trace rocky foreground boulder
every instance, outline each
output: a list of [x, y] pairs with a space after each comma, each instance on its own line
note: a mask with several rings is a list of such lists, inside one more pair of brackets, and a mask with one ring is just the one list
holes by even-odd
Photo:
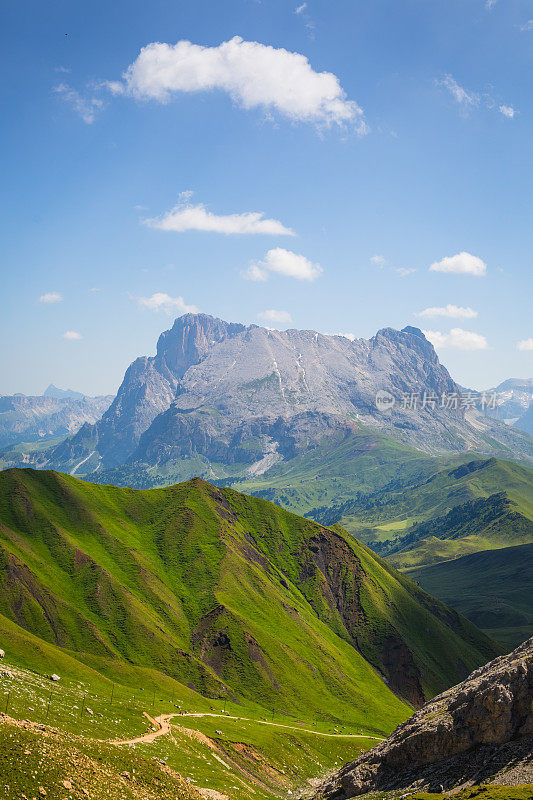
[[508, 655], [500, 657], [472, 673], [466, 680], [430, 701], [377, 746], [343, 768], [324, 784], [315, 797], [330, 800], [345, 800], [377, 790], [409, 789], [438, 791], [490, 782], [507, 785], [533, 783], [533, 637]]

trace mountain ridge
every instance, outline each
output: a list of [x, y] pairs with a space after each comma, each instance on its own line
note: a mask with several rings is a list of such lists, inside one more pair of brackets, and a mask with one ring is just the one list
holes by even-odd
[[8, 470], [0, 473], [0, 637], [6, 648], [25, 654], [25, 636], [37, 637], [58, 653], [63, 651], [96, 670], [154, 668], [207, 696], [249, 699], [265, 707], [284, 707], [338, 715], [347, 701], [355, 717], [371, 707], [383, 719], [401, 716], [405, 707], [392, 690], [417, 705], [499, 651], [498, 646], [457, 613], [437, 601], [343, 531], [330, 529], [291, 514], [268, 502], [195, 479], [167, 489], [140, 491], [86, 483], [72, 477], [46, 471]]

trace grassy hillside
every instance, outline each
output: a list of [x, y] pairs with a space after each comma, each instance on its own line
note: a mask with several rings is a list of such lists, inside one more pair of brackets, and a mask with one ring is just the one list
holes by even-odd
[[[458, 465], [441, 467], [428, 477], [398, 485], [392, 483], [377, 491], [357, 495], [341, 504], [315, 509], [311, 514], [324, 524], [340, 523], [382, 555], [397, 568], [408, 573], [434, 594], [479, 624], [476, 603], [472, 602], [483, 585], [490, 584], [493, 606], [507, 609], [506, 614], [495, 614], [481, 626], [506, 644], [515, 646], [533, 633], [533, 594], [526, 593], [516, 609], [514, 599], [509, 606], [509, 598], [516, 598], [514, 573], [506, 566], [516, 557], [507, 551], [533, 543], [533, 472], [525, 466], [496, 459], [476, 459]], [[506, 553], [476, 559], [468, 557], [474, 554], [492, 553], [499, 550]]]
[[494, 656], [495, 646], [470, 623], [428, 595], [342, 531], [335, 531], [291, 514], [270, 503], [226, 489], [218, 489], [199, 479], [165, 489], [142, 491], [89, 484], [61, 474], [10, 469], [0, 474], [0, 645], [26, 667], [58, 664], [66, 675], [99, 674], [125, 682], [158, 681], [158, 675], [205, 696], [231, 699], [299, 714], [361, 723], [375, 719], [376, 731], [388, 730], [406, 715], [406, 709], [377, 674], [378, 669], [397, 692], [416, 703], [461, 679], [469, 670]]
[[533, 611], [531, 599], [533, 595], [533, 543], [476, 553], [441, 563], [413, 570], [410, 575], [422, 585], [427, 591], [437, 595], [454, 606], [490, 635], [502, 641], [510, 647], [529, 638], [533, 629]]

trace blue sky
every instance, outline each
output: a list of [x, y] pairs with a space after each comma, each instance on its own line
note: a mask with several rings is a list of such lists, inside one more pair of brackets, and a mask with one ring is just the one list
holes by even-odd
[[230, 320], [369, 337], [380, 327], [414, 325], [430, 331], [442, 360], [461, 384], [484, 389], [508, 377], [533, 375], [533, 326], [531, 311], [531, 244], [533, 3], [504, 0], [487, 5], [483, 0], [308, 0], [307, 4], [274, 0], [154, 0], [150, 2], [19, 2], [2, 7], [3, 127], [2, 294], [0, 392], [40, 393], [50, 381], [92, 394], [116, 391], [126, 367], [137, 355], [154, 353], [156, 338], [184, 308], [194, 308]]

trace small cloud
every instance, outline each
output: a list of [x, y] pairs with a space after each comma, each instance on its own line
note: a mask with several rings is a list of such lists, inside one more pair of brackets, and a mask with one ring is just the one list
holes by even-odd
[[444, 257], [441, 261], [435, 262], [429, 267], [429, 271], [456, 274], [469, 274], [478, 277], [485, 276], [487, 267], [485, 263], [479, 258], [464, 251], [451, 257]]
[[455, 101], [464, 106], [475, 106], [479, 104], [479, 97], [476, 93], [468, 91], [463, 87], [459, 85], [452, 75], [448, 74], [441, 79], [436, 81], [437, 85], [446, 88], [455, 100]]
[[305, 26], [308, 32], [311, 39], [314, 39], [315, 24], [307, 12], [308, 4], [307, 2], [304, 2], [295, 8], [295, 14], [303, 18]]
[[161, 292], [157, 292], [149, 297], [138, 297], [138, 305], [142, 308], [146, 308], [153, 311], [162, 311], [168, 314], [175, 313], [185, 314], [190, 313], [194, 314], [199, 312], [195, 305], [187, 305], [182, 296], [172, 297], [166, 293]]
[[290, 313], [285, 311], [272, 309], [269, 309], [264, 311], [257, 314], [258, 319], [265, 322], [275, 323], [282, 324], [286, 323], [290, 323], [292, 320]]
[[102, 290], [98, 287], [92, 287], [90, 290], [90, 292], [95, 293], [99, 292]]
[[64, 100], [72, 106], [74, 110], [86, 124], [93, 124], [97, 112], [103, 108], [103, 101], [95, 97], [85, 98], [78, 92], [67, 84], [63, 83], [53, 87], [53, 91], [57, 94], [63, 97]]
[[67, 340], [74, 341], [80, 340], [84, 337], [78, 332], [73, 330], [68, 330], [63, 333], [63, 338]]
[[257, 263], [253, 263], [242, 273], [242, 277], [254, 281], [266, 281], [271, 273], [277, 273], [300, 280], [313, 281], [319, 277], [323, 271], [322, 267], [318, 264], [312, 262], [304, 256], [281, 248], [275, 248], [268, 251], [264, 259]]
[[501, 114], [510, 119], [513, 119], [518, 112], [512, 106], [504, 105], [500, 105], [498, 110], [499, 110]]
[[54, 291], [50, 292], [44, 294], [39, 297], [38, 302], [42, 304], [54, 304], [63, 301], [63, 296], [59, 293]]
[[483, 335], [470, 331], [466, 331], [459, 328], [454, 328], [448, 333], [443, 333], [439, 331], [425, 330], [423, 332], [427, 339], [438, 349], [455, 349], [467, 351], [478, 350], [484, 350], [488, 348], [488, 344], [486, 339]]
[[478, 317], [478, 312], [469, 307], [460, 307], [452, 304], [448, 304], [443, 307], [429, 307], [419, 312], [415, 312], [415, 316], [422, 317], [443, 317], [469, 319]]
[[531, 20], [528, 20], [520, 26], [520, 30], [524, 32], [533, 30], [533, 19], [529, 19]]
[[494, 99], [490, 92], [485, 92], [481, 95], [475, 92], [466, 89], [455, 80], [452, 75], [448, 74], [441, 79], [436, 80], [436, 85], [446, 88], [456, 102], [465, 109], [476, 107], [481, 105], [490, 110], [497, 110], [506, 117], [512, 119], [518, 112], [511, 105], [501, 104]]
[[54, 68], [54, 71], [58, 73], [69, 74], [71, 71], [71, 69], [66, 67], [60, 66]]
[[375, 266], [380, 267], [378, 268], [383, 268], [387, 263], [386, 259], [381, 255], [373, 255], [370, 259], [371, 263]]
[[491, 10], [494, 8], [498, 1], [499, 0], [486, 0], [485, 4], [485, 8], [490, 11]]
[[396, 269], [396, 274], [397, 272], [398, 276], [403, 278], [413, 274], [417, 272], [417, 268], [405, 268], [401, 267]]
[[263, 213], [257, 212], [247, 212], [239, 214], [217, 215], [207, 210], [203, 204], [194, 205], [188, 204], [188, 198], [179, 203], [164, 215], [158, 218], [144, 220], [144, 225], [161, 230], [178, 232], [193, 231], [214, 232], [228, 235], [237, 234], [258, 234], [276, 236], [282, 235], [295, 236], [294, 231], [286, 227], [278, 220], [265, 218]]
[[533, 338], [531, 337], [517, 342], [517, 349], [521, 351], [533, 351]]
[[268, 272], [256, 264], [252, 262], [246, 270], [241, 273], [242, 277], [248, 280], [256, 282], [264, 282], [268, 280]]

